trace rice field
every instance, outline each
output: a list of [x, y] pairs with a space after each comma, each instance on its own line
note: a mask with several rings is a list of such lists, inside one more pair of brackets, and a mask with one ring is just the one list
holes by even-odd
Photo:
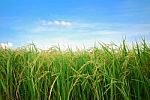
[[133, 46], [129, 48], [125, 41], [121, 42], [120, 46], [111, 45], [100, 43], [100, 48], [96, 47], [90, 50], [82, 50], [72, 51], [71, 48], [65, 51], [61, 51], [59, 47], [53, 47], [48, 50], [44, 51], [38, 51], [34, 44], [24, 47], [13, 50], [14, 49], [0, 49], [0, 100], [150, 100], [150, 49], [145, 40], [140, 43], [135, 42]]

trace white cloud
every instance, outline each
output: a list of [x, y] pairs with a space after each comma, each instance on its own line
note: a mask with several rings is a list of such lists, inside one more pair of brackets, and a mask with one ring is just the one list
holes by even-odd
[[59, 25], [66, 26], [71, 26], [71, 22], [62, 21], [58, 22], [61, 24]]
[[13, 44], [9, 42], [7, 43], [0, 43], [0, 47], [3, 49], [7, 49], [12, 47], [13, 45]]
[[60, 22], [56, 20], [57, 21], [52, 22], [55, 23], [53, 24], [60, 25]]
[[29, 27], [26, 29], [27, 33], [34, 33], [49, 32], [53, 32], [53, 33], [57, 31], [59, 31], [60, 33], [61, 30], [64, 31], [67, 29], [67, 30], [72, 28], [71, 25], [72, 27], [72, 23], [68, 21], [60, 20], [52, 20], [54, 21], [48, 20], [38, 20], [33, 26]]
[[39, 21], [40, 25], [45, 26], [51, 26], [51, 25], [64, 27], [68, 27], [72, 25], [72, 23], [68, 21], [62, 20], [53, 20], [55, 21], [47, 20], [41, 20]]

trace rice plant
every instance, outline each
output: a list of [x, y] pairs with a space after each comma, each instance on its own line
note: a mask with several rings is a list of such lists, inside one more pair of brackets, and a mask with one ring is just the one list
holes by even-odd
[[26, 47], [19, 48], [14, 50], [10, 49], [0, 49], [0, 100], [150, 100], [150, 49], [145, 40], [143, 40], [140, 44], [136, 43], [129, 49], [127, 45], [124, 40], [119, 47], [115, 47], [115, 45], [100, 44], [101, 48], [96, 48], [96, 47], [91, 50], [83, 50], [73, 51], [70, 49], [65, 51], [61, 51], [60, 48], [51, 48], [46, 51], [40, 51], [33, 44]]

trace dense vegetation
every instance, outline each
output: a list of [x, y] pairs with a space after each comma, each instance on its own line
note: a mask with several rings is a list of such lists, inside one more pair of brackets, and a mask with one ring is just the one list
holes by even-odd
[[0, 100], [45, 100], [49, 99], [56, 100], [150, 100], [150, 49], [144, 39], [141, 44], [136, 44], [129, 48], [124, 42], [118, 47], [114, 45], [100, 44], [102, 46], [99, 48], [94, 48], [90, 50], [78, 50], [74, 52], [70, 49], [63, 51], [59, 50], [59, 48], [52, 48], [46, 51], [38, 51], [34, 45], [31, 45], [27, 47], [15, 49], [0, 49]]

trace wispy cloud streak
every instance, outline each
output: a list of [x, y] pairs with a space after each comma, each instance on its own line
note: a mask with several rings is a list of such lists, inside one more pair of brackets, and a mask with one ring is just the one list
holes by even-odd
[[68, 21], [62, 20], [53, 20], [55, 21], [47, 20], [39, 20], [39, 22], [38, 23], [43, 26], [53, 26], [54, 25], [55, 26], [68, 27], [72, 25], [72, 23]]

